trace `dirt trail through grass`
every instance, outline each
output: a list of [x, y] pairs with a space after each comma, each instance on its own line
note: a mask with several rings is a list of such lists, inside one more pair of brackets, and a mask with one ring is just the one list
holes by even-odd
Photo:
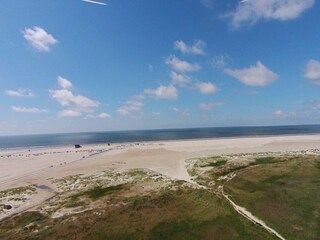
[[[233, 202], [228, 195], [224, 193], [223, 187], [224, 185], [218, 187], [218, 192], [217, 190], [216, 194], [221, 194], [232, 206], [236, 211], [237, 212], [244, 217], [255, 224], [260, 226], [269, 232], [277, 237], [282, 240], [286, 240], [285, 238], [281, 236], [278, 232], [268, 226], [261, 220], [256, 217], [250, 212], [243, 207], [240, 206]], [[207, 187], [199, 184], [194, 181], [190, 179], [188, 182], [192, 184], [198, 188], [206, 189], [210, 189]], [[236, 175], [235, 173], [231, 173], [226, 177], [226, 181], [224, 184], [233, 179]]]
[[232, 201], [228, 195], [224, 193], [223, 188], [222, 186], [221, 189], [221, 193], [228, 201], [238, 213], [249, 220], [255, 224], [256, 224], [267, 230], [269, 232], [278, 237], [279, 239], [284, 240], [286, 239], [283, 237], [277, 232], [273, 229], [268, 226], [261, 220], [256, 217], [250, 212], [244, 208], [240, 206], [239, 206], [234, 202]]
[[[247, 219], [255, 224], [260, 226], [269, 232], [277, 237], [282, 240], [286, 240], [285, 238], [281, 236], [278, 232], [271, 228], [263, 221], [256, 217], [250, 212], [243, 207], [242, 207], [238, 205], [233, 201], [231, 200], [230, 196], [224, 193], [224, 185], [218, 187], [218, 191], [232, 206], [238, 213]], [[235, 173], [231, 174], [230, 174], [227, 180], [224, 184], [233, 179], [236, 175]]]

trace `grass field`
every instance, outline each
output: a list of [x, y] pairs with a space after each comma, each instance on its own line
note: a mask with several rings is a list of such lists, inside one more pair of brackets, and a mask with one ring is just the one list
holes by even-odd
[[[212, 193], [206, 190], [198, 190], [187, 187], [180, 187], [175, 191], [167, 189], [159, 191], [159, 193], [142, 196], [136, 196], [127, 198], [123, 197], [123, 204], [116, 206], [111, 206], [107, 204], [102, 208], [74, 215], [66, 216], [56, 219], [52, 219], [43, 215], [38, 212], [25, 213], [15, 218], [0, 225], [0, 239], [7, 239], [114, 239], [215, 239], [251, 239], [255, 240], [259, 239], [264, 240], [275, 239], [259, 227], [252, 224], [237, 214], [224, 199], [219, 198]], [[32, 223], [31, 229], [24, 229], [27, 223]]]
[[270, 226], [275, 229], [287, 239], [299, 239], [303, 240], [307, 239], [312, 240], [320, 239], [320, 160], [319, 156], [306, 155], [297, 157], [262, 158], [256, 159], [254, 165], [245, 169], [238, 173], [236, 177], [226, 184], [225, 191], [230, 194], [237, 204], [244, 207], [263, 220]]

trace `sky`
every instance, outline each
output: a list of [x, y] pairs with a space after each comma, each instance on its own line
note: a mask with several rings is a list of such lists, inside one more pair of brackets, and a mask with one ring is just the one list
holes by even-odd
[[320, 119], [320, 3], [316, 0], [155, 0], [102, 0], [98, 2], [75, 0], [2, 0], [0, 10], [0, 135], [9, 135], [120, 130], [240, 126], [284, 125], [299, 124], [318, 124]]

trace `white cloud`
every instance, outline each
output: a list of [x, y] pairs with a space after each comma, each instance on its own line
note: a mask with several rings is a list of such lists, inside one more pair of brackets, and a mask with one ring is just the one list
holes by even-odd
[[88, 114], [87, 117], [90, 118], [106, 119], [111, 118], [111, 116], [112, 115], [105, 113], [101, 113], [96, 115], [90, 114]]
[[212, 59], [211, 59], [210, 63], [214, 68], [218, 68], [219, 69], [224, 68], [231, 59], [229, 56], [225, 55], [219, 55], [221, 56], [216, 56]]
[[130, 110], [133, 111], [137, 111], [141, 110], [141, 109], [144, 105], [144, 103], [139, 99], [135, 99], [127, 101], [127, 105]]
[[286, 113], [284, 111], [280, 110], [276, 110], [274, 113], [275, 115], [280, 116], [286, 116]]
[[79, 111], [71, 110], [64, 110], [60, 112], [59, 113], [58, 115], [62, 117], [78, 117], [82, 115], [83, 114]]
[[34, 93], [29, 89], [20, 89], [16, 90], [7, 90], [5, 91], [6, 95], [16, 97], [34, 97]]
[[69, 108], [76, 111], [85, 112], [90, 112], [94, 109], [98, 107], [100, 103], [81, 95], [75, 95], [69, 90], [65, 89], [61, 89], [59, 90], [50, 90], [50, 92], [51, 98], [55, 100], [63, 107]]
[[148, 89], [144, 90], [144, 93], [154, 98], [159, 99], [177, 99], [178, 95], [178, 91], [177, 90], [173, 85], [165, 86], [162, 85], [155, 89]]
[[143, 101], [144, 99], [145, 98], [141, 95], [137, 95], [139, 96], [136, 96], [127, 101], [126, 102], [122, 107], [117, 110], [118, 113], [123, 116], [131, 116], [136, 113], [140, 112], [144, 105]]
[[157, 116], [162, 115], [158, 112], [152, 112], [153, 115]]
[[201, 68], [201, 66], [197, 63], [195, 63], [193, 64], [183, 60], [181, 60], [175, 56], [173, 55], [172, 55], [166, 59], [165, 63], [175, 70], [175, 71], [184, 73], [187, 72], [196, 72], [200, 70]]
[[246, 25], [254, 25], [258, 21], [262, 19], [271, 20], [282, 20], [282, 21], [294, 19], [298, 17], [305, 11], [313, 6], [316, 0], [249, 0], [241, 4], [238, 4], [236, 10], [226, 15], [231, 18], [231, 23], [232, 27], [237, 28]]
[[208, 103], [204, 104], [206, 103], [202, 103], [198, 106], [203, 110], [210, 110], [217, 107], [223, 106], [225, 104], [222, 102], [211, 102], [209, 103]]
[[181, 39], [180, 41], [176, 41], [174, 44], [174, 49], [181, 51], [183, 53], [188, 54], [201, 55], [205, 55], [205, 50], [206, 44], [204, 41], [200, 40], [195, 41], [193, 45], [188, 45], [184, 42]]
[[174, 107], [172, 108], [171, 109], [171, 110], [179, 114], [184, 117], [190, 116], [190, 114], [188, 110], [186, 109], [184, 110]]
[[71, 82], [68, 80], [60, 76], [58, 76], [57, 79], [59, 86], [64, 89], [72, 89], [73, 86]]
[[305, 70], [304, 77], [310, 80], [314, 83], [318, 85], [320, 85], [320, 62], [310, 59], [312, 60], [309, 60], [306, 66]]
[[125, 108], [127, 107], [122, 107], [117, 110], [117, 111], [120, 115], [124, 116], [131, 115], [131, 112], [127, 109]]
[[184, 74], [180, 74], [173, 71], [170, 72], [170, 77], [172, 81], [173, 84], [176, 84], [180, 86], [184, 86], [188, 85], [191, 81], [191, 77], [188, 76]]
[[90, 112], [94, 112], [96, 108], [98, 108], [100, 104], [99, 102], [91, 99], [87, 97], [80, 95], [76, 95], [69, 89], [73, 87], [72, 83], [68, 80], [64, 78], [59, 76], [57, 79], [59, 86], [63, 89], [53, 90], [49, 90], [50, 97], [59, 103], [62, 107], [66, 108], [58, 114], [59, 116], [64, 117], [76, 117], [81, 116], [83, 112], [87, 113]]
[[244, 84], [250, 86], [255, 86], [262, 87], [270, 84], [278, 78], [278, 75], [270, 70], [266, 67], [265, 67], [259, 60], [255, 66], [251, 66], [247, 68], [241, 69], [225, 69], [225, 72], [229, 75], [237, 79]]
[[45, 113], [49, 111], [45, 109], [34, 108], [36, 107], [29, 108], [25, 107], [20, 107], [12, 106], [12, 110], [15, 112], [24, 113]]
[[212, 94], [218, 91], [218, 87], [214, 84], [210, 82], [200, 82], [195, 85], [196, 89], [198, 89], [200, 93], [205, 94]]
[[101, 119], [106, 119], [111, 118], [111, 115], [110, 115], [106, 113], [100, 113], [102, 114], [98, 114], [97, 117]]
[[39, 27], [34, 26], [33, 28], [27, 28], [22, 31], [24, 37], [29, 43], [32, 46], [37, 49], [37, 50], [46, 52], [50, 51], [50, 47], [58, 42], [51, 34], [49, 34], [43, 29]]

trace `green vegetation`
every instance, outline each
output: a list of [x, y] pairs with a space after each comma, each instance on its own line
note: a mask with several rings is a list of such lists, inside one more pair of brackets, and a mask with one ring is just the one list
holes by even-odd
[[224, 166], [227, 162], [227, 160], [219, 160], [217, 161], [208, 163], [208, 164], [201, 166], [202, 167], [219, 167]]
[[35, 211], [30, 211], [32, 212], [26, 212], [22, 214], [17, 217], [16, 222], [19, 225], [24, 225], [26, 224], [35, 222], [40, 221], [46, 218], [47, 217], [43, 214], [39, 212]]
[[35, 192], [36, 190], [37, 189], [33, 186], [27, 186], [25, 187], [21, 187], [9, 189], [4, 191], [0, 191], [0, 198], [3, 197], [7, 196], [16, 195], [24, 193], [31, 194]]
[[316, 161], [315, 162], [315, 167], [319, 169], [320, 169], [320, 160]]
[[162, 222], [158, 224], [151, 230], [150, 235], [150, 239], [158, 240], [167, 239], [179, 239], [183, 240], [188, 239], [192, 240], [195, 239], [212, 239], [213, 236], [217, 236], [217, 239], [221, 240], [226, 239], [262, 239], [257, 236], [254, 236], [258, 238], [252, 238], [249, 231], [246, 230], [246, 226], [237, 218], [232, 215], [225, 215], [227, 216], [217, 217], [211, 220], [205, 221], [199, 221], [192, 218], [180, 221], [174, 221]]
[[85, 202], [82, 201], [72, 200], [71, 201], [64, 205], [64, 207], [69, 208], [74, 208], [82, 206], [85, 206]]
[[107, 187], [98, 186], [84, 192], [81, 192], [71, 196], [71, 200], [76, 200], [80, 197], [83, 196], [87, 196], [93, 200], [95, 200], [102, 197], [113, 193], [117, 191], [123, 190], [125, 186], [125, 184], [118, 184], [120, 185], [116, 185]]
[[[265, 222], [287, 239], [306, 239], [315, 240], [320, 238], [320, 157], [316, 155], [274, 156], [268, 156], [264, 153], [259, 155], [241, 156], [242, 162], [233, 161], [227, 162], [229, 158], [213, 157], [199, 160], [190, 171], [195, 173], [196, 181], [208, 187], [208, 189], [196, 189], [182, 181], [157, 182], [149, 173], [142, 170], [135, 170], [124, 173], [133, 181], [129, 183], [105, 187], [110, 181], [106, 183], [102, 180], [93, 182], [97, 186], [70, 196], [66, 193], [55, 209], [81, 207], [82, 212], [53, 219], [39, 212], [28, 212], [15, 217], [0, 224], [0, 239], [66, 239], [70, 238], [95, 240], [106, 239], [162, 239], [187, 239], [237, 239], [268, 240], [277, 238], [265, 230], [261, 226], [255, 225], [236, 212], [227, 200], [219, 194], [218, 187], [224, 185], [224, 191], [239, 205], [249, 210], [252, 214]], [[235, 177], [229, 181], [220, 177], [235, 172]], [[96, 178], [87, 176], [84, 181]], [[114, 173], [112, 177], [117, 177], [118, 173]], [[203, 168], [206, 163], [210, 168]], [[73, 212], [71, 208], [66, 212]]]
[[242, 171], [232, 180], [225, 185], [225, 191], [233, 197], [237, 204], [246, 208], [276, 230], [286, 238], [291, 239], [307, 239], [311, 240], [320, 239], [320, 185], [319, 156], [309, 156], [305, 155], [298, 158], [293, 158], [286, 160], [283, 158], [260, 158], [255, 161], [258, 165], [253, 168], [247, 168]]
[[146, 206], [155, 205], [159, 207], [163, 207], [164, 205], [169, 203], [173, 198], [173, 194], [169, 191], [161, 191], [160, 193], [155, 196], [150, 195], [138, 196], [132, 197], [127, 199], [127, 201], [129, 204], [129, 206], [136, 210], [146, 207]]
[[174, 191], [169, 189], [164, 189], [157, 193], [150, 193], [146, 195], [138, 195], [129, 198], [122, 196], [120, 200], [127, 203], [120, 205], [105, 205], [99, 209], [62, 217], [57, 219], [46, 218], [37, 222], [36, 231], [30, 230], [17, 231], [12, 225], [18, 218], [6, 222], [0, 225], [0, 239], [71, 239], [84, 239], [88, 240], [117, 239], [195, 239], [217, 239], [239, 239], [270, 240], [275, 238], [258, 226], [252, 224], [235, 212], [225, 200], [218, 197], [210, 191], [202, 189], [194, 189], [187, 187], [182, 187]]
[[256, 157], [255, 162], [251, 163], [251, 165], [257, 165], [264, 164], [268, 164], [277, 162], [277, 159], [274, 157], [260, 157], [262, 158], [257, 158]]
[[25, 212], [21, 214], [14, 218], [14, 221], [12, 221], [14, 224], [14, 226], [18, 226], [23, 227], [31, 223], [43, 221], [46, 217], [45, 215], [39, 212], [35, 211], [31, 211], [29, 212]]
[[[210, 170], [201, 176], [198, 177], [199, 182], [204, 183], [202, 182], [213, 180], [218, 180], [216, 179], [222, 176], [225, 176], [231, 173], [237, 172], [249, 167], [254, 166], [266, 164], [270, 164], [278, 162], [285, 161], [286, 159], [272, 157], [268, 156], [269, 157], [263, 157], [257, 158], [252, 162], [241, 165], [237, 163], [233, 163], [226, 165], [227, 164], [227, 160], [216, 160], [215, 162], [211, 162], [205, 165], [201, 166], [202, 167], [216, 167], [212, 170]], [[216, 157], [213, 158], [216, 159], [220, 159], [222, 158]], [[192, 170], [195, 172], [195, 169]]]
[[110, 194], [116, 191], [122, 190], [124, 187], [123, 183], [118, 185], [108, 187], [104, 187], [98, 186], [86, 192], [85, 191], [85, 195], [87, 195], [92, 199], [97, 199], [104, 196], [108, 194]]
[[243, 169], [247, 168], [250, 165], [241, 165], [239, 166], [229, 166], [231, 167], [227, 169], [223, 169], [223, 170], [218, 172], [213, 175], [217, 176], [224, 176], [234, 172], [236, 172]]
[[128, 176], [133, 177], [141, 178], [148, 177], [148, 173], [146, 171], [142, 170], [130, 170], [132, 171], [128, 171], [127, 174]]

